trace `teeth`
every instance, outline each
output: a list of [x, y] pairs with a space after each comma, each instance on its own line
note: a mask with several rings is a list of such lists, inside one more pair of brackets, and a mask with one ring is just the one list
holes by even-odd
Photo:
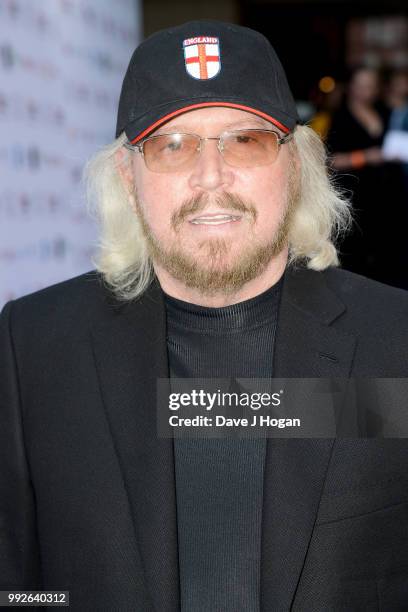
[[240, 219], [240, 216], [226, 215], [221, 214], [219, 215], [213, 215], [208, 217], [204, 216], [193, 219], [191, 223], [195, 224], [199, 224], [216, 225]]

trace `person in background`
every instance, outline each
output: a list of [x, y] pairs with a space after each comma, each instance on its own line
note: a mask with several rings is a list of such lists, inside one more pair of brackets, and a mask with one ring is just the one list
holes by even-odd
[[[397, 162], [384, 161], [382, 150], [382, 145], [390, 120], [390, 111], [380, 100], [380, 78], [378, 72], [372, 68], [360, 67], [352, 71], [343, 103], [332, 119], [332, 123], [326, 141], [331, 157], [332, 165], [337, 173], [337, 182], [346, 193], [352, 196], [354, 218], [355, 222], [353, 230], [342, 244], [341, 253], [342, 264], [345, 268], [395, 286], [408, 287], [406, 236], [408, 229], [408, 208], [404, 200], [404, 192], [401, 165]], [[389, 215], [384, 214], [385, 204]]]
[[391, 112], [405, 109], [408, 103], [408, 69], [396, 69], [390, 73], [385, 81], [384, 88], [383, 97], [385, 105], [389, 108]]
[[[389, 77], [387, 81], [387, 87], [384, 94], [385, 102], [391, 112], [389, 124], [390, 130], [399, 131], [408, 134], [408, 71], [400, 69], [394, 71]], [[404, 161], [402, 165], [404, 175], [405, 201], [408, 208], [408, 162]]]

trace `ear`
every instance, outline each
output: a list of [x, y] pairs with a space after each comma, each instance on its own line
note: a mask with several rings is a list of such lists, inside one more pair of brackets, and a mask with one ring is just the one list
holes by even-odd
[[134, 206], [135, 180], [132, 164], [128, 151], [123, 147], [122, 147], [115, 152], [115, 162], [119, 177], [125, 190], [128, 195], [130, 203]]

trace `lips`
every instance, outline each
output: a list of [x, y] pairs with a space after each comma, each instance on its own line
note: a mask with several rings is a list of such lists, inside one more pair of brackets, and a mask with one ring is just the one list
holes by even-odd
[[198, 225], [198, 224], [207, 225], [218, 225], [237, 221], [241, 219], [241, 215], [235, 215], [219, 213], [217, 214], [207, 214], [196, 217], [191, 220], [190, 219], [190, 223]]

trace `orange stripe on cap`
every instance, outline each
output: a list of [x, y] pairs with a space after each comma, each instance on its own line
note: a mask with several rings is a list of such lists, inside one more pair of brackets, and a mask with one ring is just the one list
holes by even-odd
[[205, 102], [184, 107], [170, 113], [162, 117], [147, 128], [136, 137], [130, 141], [132, 145], [136, 143], [168, 120], [190, 110], [199, 108], [216, 106], [236, 108], [250, 112], [259, 116], [271, 122], [284, 132], [289, 133], [289, 129], [277, 120], [269, 115], [263, 112], [248, 106], [226, 102]]

